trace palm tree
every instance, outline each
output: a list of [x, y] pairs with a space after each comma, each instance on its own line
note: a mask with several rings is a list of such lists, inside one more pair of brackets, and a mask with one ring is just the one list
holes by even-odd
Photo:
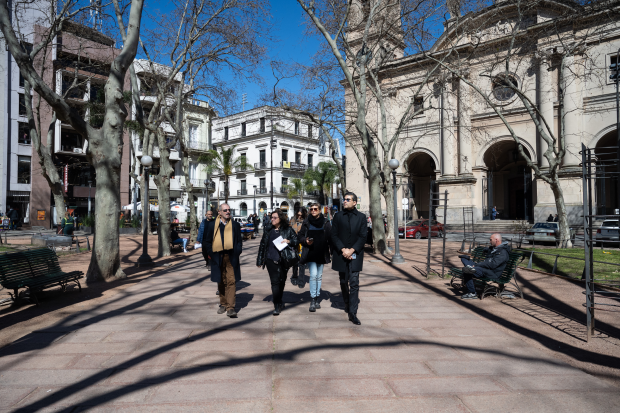
[[311, 179], [305, 176], [302, 178], [291, 178], [291, 184], [287, 186], [287, 196], [292, 202], [299, 198], [300, 206], [303, 207], [304, 203], [304, 193], [314, 190], [316, 188]]
[[234, 150], [239, 145], [233, 145], [228, 148], [217, 147], [220, 150], [210, 150], [205, 154], [199, 157], [198, 162], [207, 164], [206, 171], [210, 174], [216, 171], [224, 175], [224, 184], [225, 188], [224, 195], [226, 204], [228, 202], [229, 192], [229, 177], [233, 174], [235, 170], [240, 171], [253, 170], [253, 168], [245, 156], [234, 156]]
[[323, 205], [327, 204], [326, 193], [331, 193], [331, 188], [333, 184], [338, 183], [338, 172], [337, 165], [332, 162], [319, 162], [316, 168], [307, 171], [303, 178], [310, 179], [315, 182], [319, 192], [319, 203]]

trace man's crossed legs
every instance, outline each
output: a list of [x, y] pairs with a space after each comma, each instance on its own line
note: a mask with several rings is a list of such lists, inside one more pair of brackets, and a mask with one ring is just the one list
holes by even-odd
[[465, 267], [463, 270], [463, 285], [465, 286], [466, 292], [462, 297], [462, 299], [473, 299], [477, 298], [473, 278], [481, 278], [485, 276], [481, 269], [475, 267], [475, 262], [467, 258], [461, 256], [461, 261]]

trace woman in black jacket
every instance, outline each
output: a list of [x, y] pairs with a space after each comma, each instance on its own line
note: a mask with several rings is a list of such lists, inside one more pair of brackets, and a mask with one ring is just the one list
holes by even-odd
[[285, 284], [287, 277], [288, 268], [284, 266], [280, 257], [280, 252], [276, 247], [273, 241], [279, 237], [283, 238], [282, 243], [290, 244], [288, 248], [298, 244], [297, 237], [295, 232], [289, 225], [286, 213], [278, 208], [271, 215], [271, 224], [265, 227], [259, 248], [257, 259], [257, 266], [264, 269], [266, 265], [270, 278], [273, 297], [274, 309], [273, 315], [275, 316], [280, 314], [284, 307], [282, 300]]
[[319, 300], [320, 294], [322, 276], [324, 265], [330, 262], [331, 248], [331, 224], [320, 212], [320, 206], [317, 202], [310, 205], [310, 214], [302, 224], [301, 228], [298, 233], [299, 241], [302, 246], [302, 250], [300, 264], [308, 264], [310, 276], [310, 287], [311, 301], [309, 311], [314, 312], [320, 308]]

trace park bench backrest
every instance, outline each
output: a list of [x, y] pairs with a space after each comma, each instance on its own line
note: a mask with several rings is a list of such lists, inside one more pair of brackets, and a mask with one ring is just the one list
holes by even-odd
[[498, 283], [503, 284], [510, 282], [517, 267], [518, 261], [522, 258], [522, 254], [517, 252], [511, 252], [509, 255], [509, 259], [504, 270], [500, 276], [497, 281]]
[[56, 253], [48, 248], [41, 248], [32, 250], [0, 255], [0, 283], [21, 281], [44, 276], [50, 273], [57, 273], [61, 271]]

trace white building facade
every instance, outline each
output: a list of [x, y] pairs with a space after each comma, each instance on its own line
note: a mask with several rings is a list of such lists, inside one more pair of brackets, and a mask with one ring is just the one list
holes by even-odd
[[[308, 169], [315, 167], [321, 162], [333, 162], [330, 156], [330, 144], [324, 140], [318, 126], [305, 117], [268, 106], [263, 106], [225, 117], [213, 119], [212, 144], [217, 148], [229, 148], [234, 146], [233, 158], [245, 156], [252, 169], [248, 170], [237, 170], [229, 177], [228, 202], [233, 212], [233, 216], [245, 216], [256, 213], [260, 216], [276, 208], [287, 210], [290, 218], [302, 204], [301, 197], [290, 198], [288, 188], [293, 178], [301, 178]], [[212, 202], [213, 207], [226, 199], [225, 177], [219, 170], [211, 175], [216, 187]], [[318, 191], [310, 191], [303, 194], [303, 207], [312, 202], [318, 202]]]

